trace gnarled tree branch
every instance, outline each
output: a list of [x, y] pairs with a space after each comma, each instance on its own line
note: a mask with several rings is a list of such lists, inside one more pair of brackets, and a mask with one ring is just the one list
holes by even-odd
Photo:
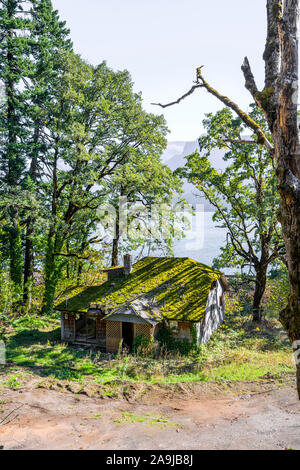
[[265, 146], [270, 153], [273, 154], [274, 150], [272, 145], [268, 140], [261, 128], [249, 115], [241, 110], [238, 105], [231, 100], [227, 97], [221, 94], [216, 90], [209, 85], [207, 81], [203, 77], [200, 66], [197, 70], [197, 80], [195, 85], [186, 93], [176, 100], [172, 102], [166, 104], [156, 103], [151, 104], [165, 108], [179, 103], [194, 92], [197, 88], [205, 88], [209, 93], [213, 95], [217, 98], [224, 104], [228, 107], [232, 109], [242, 120], [247, 127], [253, 130], [256, 135], [258, 139], [257, 143]]
[[183, 100], [189, 96], [197, 89], [203, 87], [203, 85], [197, 84], [190, 89], [190, 90], [175, 101], [166, 104], [156, 103], [151, 103], [152, 105], [157, 106], [164, 108], [171, 106], [175, 104], [178, 104]]
[[252, 129], [258, 138], [258, 143], [265, 146], [270, 153], [273, 153], [274, 151], [273, 147], [267, 138], [259, 125], [246, 113], [235, 103], [227, 97], [221, 94], [216, 90], [209, 85], [203, 77], [200, 66], [197, 70], [197, 81], [201, 83], [207, 91], [219, 99], [223, 103], [228, 107], [232, 109], [241, 119], [248, 128]]

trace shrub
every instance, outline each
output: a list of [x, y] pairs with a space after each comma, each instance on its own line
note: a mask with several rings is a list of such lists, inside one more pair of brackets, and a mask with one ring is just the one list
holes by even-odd
[[155, 349], [155, 344], [152, 337], [150, 338], [146, 338], [143, 334], [135, 337], [133, 341], [133, 353], [136, 355], [147, 356], [151, 357], [154, 355]]
[[[168, 351], [172, 351], [177, 352], [182, 355], [187, 355], [191, 353], [195, 348], [194, 342], [195, 338], [193, 336], [193, 341], [191, 342], [186, 338], [180, 339], [174, 338], [171, 328], [162, 328], [159, 332], [157, 338], [162, 348]], [[197, 342], [197, 337], [196, 340]]]

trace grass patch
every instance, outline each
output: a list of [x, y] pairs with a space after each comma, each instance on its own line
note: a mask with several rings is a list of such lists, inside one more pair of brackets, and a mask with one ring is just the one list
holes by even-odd
[[164, 427], [168, 426], [183, 427], [175, 423], [171, 422], [165, 417], [159, 417], [151, 416], [148, 412], [146, 415], [140, 416], [135, 414], [129, 413], [127, 413], [123, 412], [121, 417], [115, 418], [114, 421], [117, 424], [126, 424], [124, 423], [134, 424], [141, 423], [146, 425]]

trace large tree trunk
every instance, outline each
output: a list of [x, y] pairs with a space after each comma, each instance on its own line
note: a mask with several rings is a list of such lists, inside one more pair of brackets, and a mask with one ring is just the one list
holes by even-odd
[[[242, 68], [246, 79], [246, 88], [250, 91], [256, 102], [263, 110], [267, 118], [274, 143], [273, 155], [275, 161], [281, 199], [279, 214], [287, 254], [290, 289], [288, 305], [280, 314], [280, 320], [285, 329], [294, 348], [300, 348], [300, 149], [298, 121], [298, 44], [299, 10], [300, 0], [267, 0], [268, 24], [268, 33], [264, 57], [266, 69], [265, 87], [262, 92], [258, 92], [247, 58]], [[300, 376], [298, 363], [297, 368], [297, 388], [300, 399]]]
[[13, 282], [17, 288], [21, 291], [22, 285], [22, 273], [23, 265], [22, 250], [21, 233], [19, 225], [19, 214], [17, 208], [12, 208], [10, 212], [11, 226], [9, 230], [10, 244], [10, 277]]
[[56, 149], [54, 154], [52, 180], [53, 185], [52, 200], [52, 209], [51, 214], [53, 219], [53, 223], [49, 231], [46, 252], [44, 270], [44, 290], [42, 306], [42, 313], [47, 314], [51, 314], [53, 311], [55, 296], [55, 291], [57, 286], [59, 274], [57, 264], [57, 257], [55, 256], [56, 248], [60, 253], [61, 249], [61, 243], [58, 243], [58, 239], [56, 223], [58, 190], [57, 174], [58, 152], [59, 137], [57, 135], [56, 140]]
[[265, 265], [260, 265], [256, 267], [256, 269], [255, 290], [254, 294], [253, 303], [253, 321], [256, 322], [261, 322], [262, 318], [262, 310], [261, 305], [266, 286], [267, 280], [267, 266]]
[[[279, 182], [279, 190], [281, 195], [280, 218], [287, 254], [290, 288], [290, 292], [287, 306], [281, 314], [280, 319], [289, 337], [292, 344], [300, 346], [300, 311], [300, 147], [297, 109], [298, 99], [298, 46], [299, 0], [285, 0], [282, 19], [278, 24], [281, 52], [281, 70], [275, 89], [276, 117], [273, 128], [273, 139], [275, 146], [275, 156], [277, 164], [277, 174]], [[298, 393], [300, 399], [300, 376], [298, 363], [297, 368], [297, 383]]]
[[32, 237], [34, 230], [33, 223], [34, 225], [34, 220], [30, 217], [27, 223], [26, 239], [25, 244], [25, 249], [24, 272], [24, 279], [23, 284], [24, 282], [23, 293], [23, 303], [26, 309], [30, 309], [31, 305], [32, 287], [34, 271], [34, 255], [33, 250], [34, 250]]
[[[23, 302], [28, 310], [31, 306], [31, 294], [33, 281], [34, 271], [34, 246], [33, 244], [34, 226], [35, 221], [33, 217], [29, 216], [26, 222], [26, 235], [25, 242], [24, 265], [24, 277], [23, 298]], [[32, 157], [31, 163], [29, 171], [29, 175], [32, 182], [36, 183], [38, 176], [38, 145], [40, 137], [40, 124], [37, 122], [35, 126], [34, 137], [34, 142], [35, 146], [34, 153]]]
[[45, 284], [43, 300], [42, 307], [42, 312], [47, 315], [51, 315], [53, 313], [55, 300], [55, 294], [57, 286], [61, 276], [61, 264], [58, 259], [58, 257], [54, 254], [62, 251], [63, 241], [58, 235], [56, 235], [52, 232], [49, 233], [46, 255], [45, 268]]
[[[280, 320], [288, 334], [290, 340], [295, 350], [300, 348], [300, 196], [300, 188], [295, 193], [294, 197], [282, 202], [281, 207], [281, 219], [283, 231], [287, 252], [289, 277], [290, 291], [287, 307], [280, 313]], [[297, 357], [297, 386], [300, 399], [300, 357]]]

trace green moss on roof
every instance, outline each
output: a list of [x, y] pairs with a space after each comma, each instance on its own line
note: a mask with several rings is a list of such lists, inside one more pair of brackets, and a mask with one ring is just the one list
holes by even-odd
[[113, 266], [115, 267], [102, 268], [101, 271], [106, 272], [116, 270], [124, 269], [124, 267], [122, 266], [115, 266], [117, 267]]
[[111, 310], [140, 296], [154, 296], [160, 309], [163, 317], [170, 320], [191, 321], [200, 321], [203, 317], [211, 284], [221, 277], [221, 272], [188, 258], [160, 258], [146, 257], [134, 265], [133, 270], [129, 276], [122, 275], [99, 286], [83, 287], [64, 292], [65, 301], [56, 306], [56, 309], [62, 311], [87, 312], [91, 305], [98, 304]]

